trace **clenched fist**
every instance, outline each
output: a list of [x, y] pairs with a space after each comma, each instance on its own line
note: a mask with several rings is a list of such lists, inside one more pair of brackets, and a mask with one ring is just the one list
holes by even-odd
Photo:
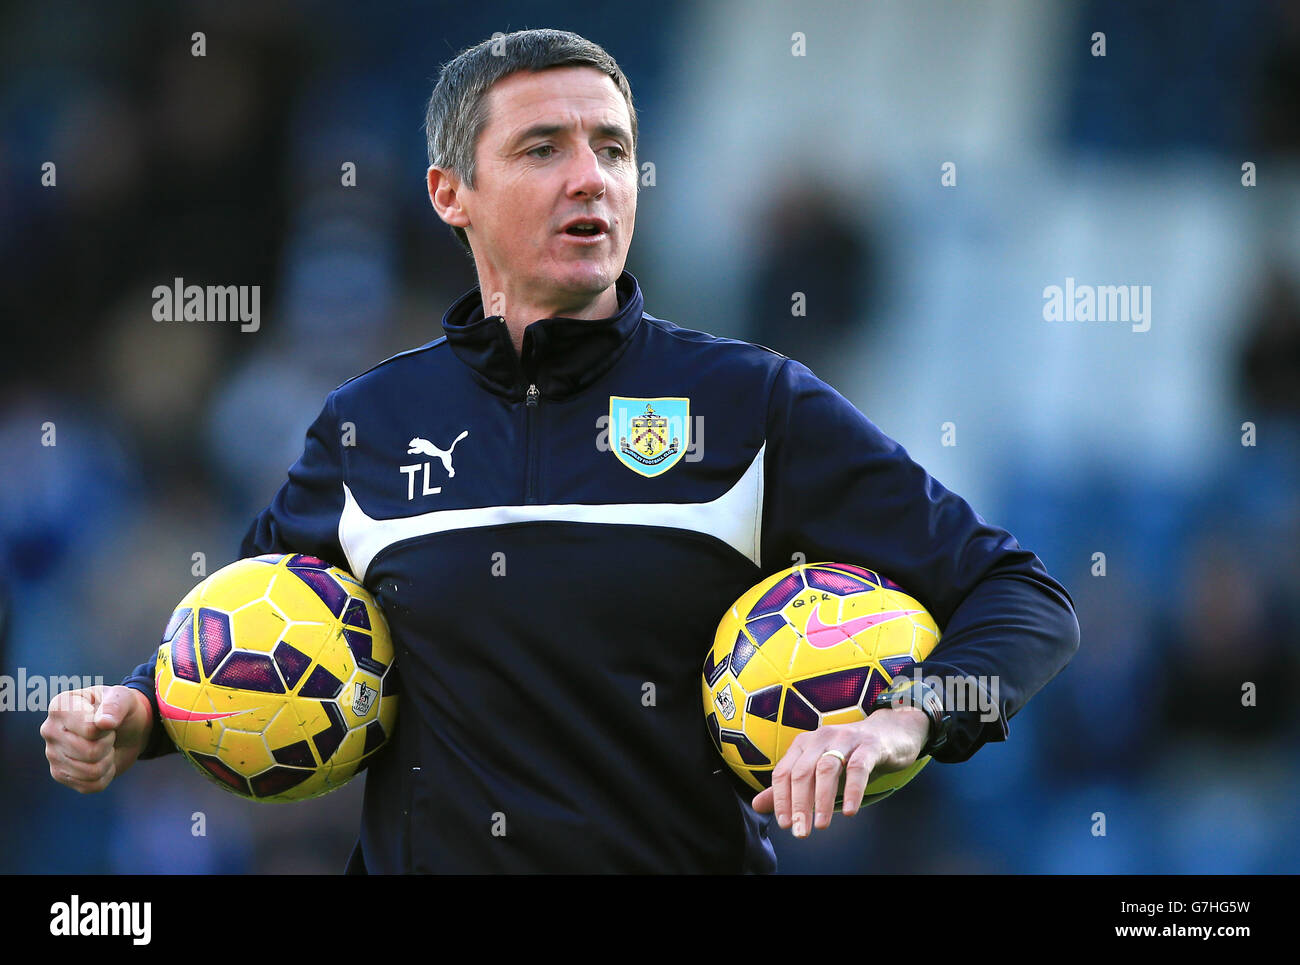
[[138, 691], [124, 686], [94, 687], [58, 693], [51, 702], [48, 717], [39, 730], [45, 741], [51, 777], [83, 794], [103, 791], [115, 777], [128, 769], [147, 745], [153, 725], [152, 712], [148, 699]]

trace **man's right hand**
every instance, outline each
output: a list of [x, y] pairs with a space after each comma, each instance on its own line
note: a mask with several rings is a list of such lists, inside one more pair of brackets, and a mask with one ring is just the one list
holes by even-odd
[[83, 794], [102, 791], [117, 776], [129, 769], [147, 745], [153, 727], [153, 714], [149, 701], [140, 691], [123, 686], [97, 686], [57, 694], [51, 702], [47, 718], [39, 730], [45, 741], [51, 777]]

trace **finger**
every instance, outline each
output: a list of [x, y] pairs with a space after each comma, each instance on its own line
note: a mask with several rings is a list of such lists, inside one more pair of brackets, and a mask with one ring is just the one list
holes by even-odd
[[88, 763], [99, 763], [113, 754], [115, 742], [115, 732], [109, 731], [105, 739], [89, 740], [65, 731], [55, 740], [46, 743], [65, 759]]
[[[818, 758], [815, 767], [815, 807], [814, 828], [824, 828], [829, 826], [833, 814], [835, 798], [840, 786], [840, 781], [845, 768], [839, 757], [824, 751]], [[835, 748], [848, 757], [851, 748]]]
[[115, 687], [109, 689], [102, 699], [95, 716], [95, 725], [102, 729], [115, 729], [125, 720], [132, 709], [132, 703], [135, 699], [130, 688], [122, 687]]
[[810, 833], [814, 799], [817, 762], [817, 750], [807, 750], [798, 758], [791, 772], [790, 783], [791, 828], [796, 837], [805, 837]]
[[757, 794], [751, 802], [751, 807], [758, 813], [772, 813], [774, 810], [774, 804], [773, 793], [770, 787], [764, 789]]
[[773, 803], [778, 825], [782, 829], [792, 828], [791, 799], [791, 774], [793, 769], [803, 752], [802, 733], [794, 741], [773, 770], [771, 790], [773, 795]]
[[104, 790], [111, 782], [115, 775], [115, 769], [111, 763], [109, 768], [94, 780], [82, 780], [67, 774], [51, 766], [51, 775], [57, 781], [82, 794], [97, 793]]
[[70, 760], [57, 754], [46, 757], [50, 759], [52, 776], [57, 780], [70, 786], [75, 783], [89, 785], [101, 780], [109, 770], [112, 762], [90, 763]]
[[63, 784], [84, 795], [101, 791], [113, 780], [113, 775], [118, 773], [113, 761], [91, 765], [74, 761], [50, 761], [49, 766], [49, 776]]
[[100, 695], [95, 687], [82, 690], [64, 692], [57, 695], [50, 705], [49, 718], [64, 730], [89, 740], [93, 740], [103, 736], [104, 731], [95, 726], [94, 719], [97, 708], [100, 702]]
[[860, 745], [848, 758], [843, 796], [842, 813], [847, 816], [853, 816], [861, 807], [866, 788], [870, 781], [871, 774], [877, 762], [876, 750], [867, 745]]

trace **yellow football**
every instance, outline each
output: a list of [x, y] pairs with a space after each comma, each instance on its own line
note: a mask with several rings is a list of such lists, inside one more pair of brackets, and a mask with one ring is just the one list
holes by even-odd
[[361, 771], [394, 731], [398, 700], [394, 649], [385, 620], [371, 594], [349, 574], [314, 557], [288, 553], [240, 560], [210, 575], [187, 594], [170, 618], [157, 654], [155, 683], [160, 717], [169, 736], [186, 758], [221, 787], [257, 801], [294, 801], [318, 796], [340, 787]]
[[[801, 564], [772, 575], [745, 593], [722, 618], [703, 668], [703, 699], [708, 729], [723, 760], [755, 792], [771, 785], [771, 772], [797, 736], [826, 724], [848, 723], [863, 719], [875, 698], [897, 676], [928, 656], [940, 638], [939, 627], [925, 608], [892, 581], [869, 569], [847, 563]], [[927, 755], [901, 771], [882, 775], [867, 784], [863, 805], [875, 803], [909, 782], [931, 760]]]

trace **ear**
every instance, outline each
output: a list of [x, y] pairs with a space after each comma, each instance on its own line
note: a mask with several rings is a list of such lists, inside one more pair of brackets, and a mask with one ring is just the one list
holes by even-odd
[[467, 228], [471, 222], [463, 204], [463, 196], [467, 191], [460, 180], [452, 171], [430, 166], [427, 172], [427, 185], [430, 201], [441, 220], [454, 227]]

